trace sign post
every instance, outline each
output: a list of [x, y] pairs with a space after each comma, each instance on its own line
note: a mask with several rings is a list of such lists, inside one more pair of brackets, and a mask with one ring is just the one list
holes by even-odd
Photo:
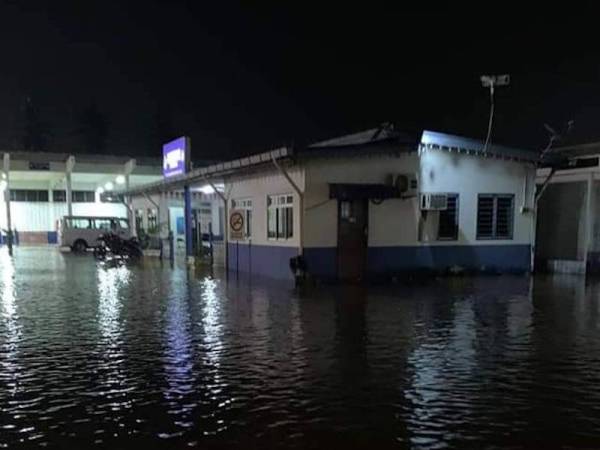
[[[189, 137], [184, 136], [169, 142], [163, 145], [163, 177], [168, 178], [186, 174], [190, 168], [190, 152], [191, 146]], [[184, 214], [186, 251], [187, 261], [193, 264], [194, 260], [194, 256], [192, 236], [192, 211], [190, 186], [186, 184], [184, 187]]]
[[232, 210], [229, 216], [230, 239], [235, 240], [240, 240], [244, 239], [244, 215], [242, 211], [238, 210]]

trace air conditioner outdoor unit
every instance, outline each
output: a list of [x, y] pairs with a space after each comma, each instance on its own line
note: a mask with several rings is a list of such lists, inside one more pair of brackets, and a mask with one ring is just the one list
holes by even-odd
[[391, 176], [393, 180], [393, 184], [402, 197], [416, 196], [418, 188], [418, 183], [416, 174], [412, 173], [407, 174], [399, 174]]
[[447, 210], [447, 202], [448, 198], [447, 194], [433, 193], [421, 193], [420, 202], [420, 210]]

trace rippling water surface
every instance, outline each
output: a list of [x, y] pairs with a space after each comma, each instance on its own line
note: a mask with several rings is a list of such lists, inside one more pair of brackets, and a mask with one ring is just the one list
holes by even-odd
[[600, 286], [574, 277], [539, 278], [534, 281], [521, 277], [442, 279], [411, 286], [361, 287], [327, 287], [296, 293], [288, 284], [223, 277], [147, 261], [142, 266], [107, 268], [94, 263], [93, 258], [59, 254], [52, 249], [20, 248], [12, 261], [0, 248], [0, 447], [101, 448], [389, 448], [515, 448], [600, 447]]

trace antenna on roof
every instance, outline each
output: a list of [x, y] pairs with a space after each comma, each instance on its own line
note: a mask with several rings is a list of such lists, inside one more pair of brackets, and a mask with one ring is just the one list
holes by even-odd
[[486, 152], [489, 144], [491, 136], [494, 112], [495, 105], [494, 100], [494, 94], [495, 86], [508, 86], [510, 82], [510, 75], [506, 74], [502, 75], [484, 75], [480, 77], [481, 83], [484, 88], [490, 87], [490, 112], [488, 124], [488, 129], [483, 151]]

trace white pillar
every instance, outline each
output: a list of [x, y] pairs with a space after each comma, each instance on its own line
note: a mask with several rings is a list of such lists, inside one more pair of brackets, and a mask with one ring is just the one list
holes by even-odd
[[72, 208], [72, 185], [71, 174], [75, 165], [75, 157], [71, 155], [67, 158], [66, 165], [66, 190], [67, 212], [68, 217], [73, 215]]
[[[124, 198], [127, 211], [127, 216], [130, 228], [133, 235], [137, 235], [137, 231], [135, 225], [135, 217], [134, 212], [132, 206], [132, 197], [128, 193], [125, 199]], [[124, 165], [125, 187], [126, 192], [129, 192], [130, 186], [130, 175], [136, 167], [136, 159], [131, 159]]]

